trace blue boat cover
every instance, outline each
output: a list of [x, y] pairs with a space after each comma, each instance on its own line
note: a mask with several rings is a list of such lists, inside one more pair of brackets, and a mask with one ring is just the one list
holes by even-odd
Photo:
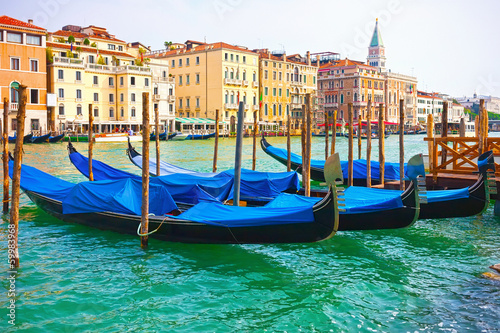
[[256, 207], [247, 207], [229, 206], [218, 203], [212, 203], [202, 202], [178, 216], [179, 219], [185, 219], [197, 222], [220, 226], [233, 227], [239, 227], [260, 226], [281, 224], [302, 223], [310, 223], [314, 222], [314, 216], [312, 208], [314, 203], [303, 204], [298, 206], [294, 206], [274, 207], [270, 206]]
[[[366, 172], [367, 162], [365, 159], [353, 160], [353, 178], [358, 179], [366, 179]], [[385, 162], [385, 180], [396, 180], [400, 179], [399, 168], [399, 163], [391, 163]], [[265, 149], [272, 154], [282, 158], [282, 159], [287, 160], [287, 149], [278, 148], [273, 146], [269, 146]], [[380, 165], [378, 161], [371, 161], [371, 175], [373, 179], [378, 179], [380, 175], [379, 171]], [[325, 160], [313, 160], [311, 162], [311, 167], [319, 169], [324, 169]], [[341, 165], [343, 173], [343, 178], [348, 179], [348, 161], [341, 161]], [[302, 164], [302, 160], [301, 156], [291, 152], [291, 162], [298, 164]], [[405, 162], [405, 171], [408, 165]]]
[[[142, 197], [142, 182], [136, 179], [126, 178], [127, 179], [90, 182], [83, 182], [75, 185], [62, 202], [63, 210], [63, 214], [102, 212], [110, 212], [134, 215], [141, 215]], [[154, 184], [149, 184], [149, 213], [159, 216], [166, 214], [178, 208], [177, 206], [165, 187]]]
[[[196, 204], [198, 200], [221, 201], [232, 199], [234, 180], [234, 170], [229, 170], [219, 173], [203, 173], [181, 168], [161, 161], [162, 165], [171, 166], [170, 173], [164, 176], [150, 178], [150, 183], [165, 185], [175, 201]], [[299, 188], [299, 178], [297, 172], [283, 172], [279, 173], [261, 172], [246, 169], [242, 169], [240, 192], [242, 199], [246, 197], [255, 197], [272, 198], [284, 191], [291, 190], [296, 192]], [[112, 167], [100, 161], [93, 160], [93, 172], [95, 180], [102, 180], [132, 178], [142, 179], [141, 177]], [[88, 158], [77, 152], [72, 152], [70, 156], [71, 161], [80, 172], [88, 177]], [[134, 164], [141, 166], [142, 162], [142, 156], [135, 156]], [[156, 164], [152, 165], [154, 160], [150, 159], [150, 168], [156, 168]], [[182, 172], [172, 172], [177, 169]]]
[[458, 189], [446, 190], [431, 190], [426, 192], [427, 200], [429, 203], [460, 199], [467, 198], [469, 198], [469, 187], [465, 187], [467, 188]]
[[[127, 214], [141, 215], [142, 191], [142, 184], [140, 180], [128, 178], [117, 180], [86, 182], [75, 184], [65, 181], [32, 167], [26, 165], [22, 165], [21, 172], [21, 188], [41, 195], [62, 202], [64, 214], [99, 212], [108, 211]], [[162, 185], [150, 184], [150, 193], [149, 197], [150, 213], [157, 215], [163, 215], [177, 208], [177, 206], [168, 192]], [[9, 173], [12, 178], [13, 162], [9, 161]]]

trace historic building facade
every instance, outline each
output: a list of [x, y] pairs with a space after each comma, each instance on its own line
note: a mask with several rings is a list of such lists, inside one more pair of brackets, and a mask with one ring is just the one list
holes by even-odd
[[18, 127], [16, 118], [19, 105], [19, 95], [17, 89], [21, 83], [27, 86], [27, 97], [25, 129], [25, 133], [32, 131], [36, 135], [47, 130], [47, 82], [45, 49], [46, 43], [46, 30], [33, 24], [31, 20], [25, 22], [6, 16], [0, 16], [0, 106], [3, 110], [4, 105], [3, 99], [7, 97], [9, 113], [9, 132], [12, 136]]

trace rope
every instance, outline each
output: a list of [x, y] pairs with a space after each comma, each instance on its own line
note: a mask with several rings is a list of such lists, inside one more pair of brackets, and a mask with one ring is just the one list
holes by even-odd
[[141, 234], [140, 231], [140, 227], [141, 229], [142, 221], [139, 225], [137, 231], [137, 235], [142, 237], [151, 235], [152, 234], [158, 231], [164, 222], [169, 216], [166, 216], [161, 222], [159, 226], [154, 230], [145, 234]]
[[11, 198], [7, 199], [5, 201], [5, 199], [1, 202], [4, 203], [12, 201], [11, 200]]

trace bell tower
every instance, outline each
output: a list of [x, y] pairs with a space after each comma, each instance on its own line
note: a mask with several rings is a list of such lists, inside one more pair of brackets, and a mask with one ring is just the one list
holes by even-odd
[[377, 18], [374, 30], [369, 49], [367, 60], [368, 64], [375, 67], [379, 68], [381, 71], [385, 71], [386, 61], [385, 53], [385, 49], [380, 32], [378, 25], [378, 18]]

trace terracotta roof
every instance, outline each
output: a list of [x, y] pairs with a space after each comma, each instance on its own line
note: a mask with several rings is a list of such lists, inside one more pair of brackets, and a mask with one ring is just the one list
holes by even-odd
[[[135, 57], [127, 53], [121, 52], [117, 52], [106, 50], [99, 49], [99, 54], [111, 55], [124, 57], [131, 58], [135, 58]], [[52, 47], [53, 49], [57, 49], [57, 48], [61, 49], [66, 49], [70, 50], [71, 46], [70, 44], [65, 44], [59, 43], [47, 42], [47, 47]], [[97, 48], [82, 46], [78, 46], [82, 48], [82, 52], [86, 52], [95, 53], [97, 54]], [[76, 49], [75, 45], [74, 47], [74, 51]]]
[[178, 55], [184, 54], [185, 49], [185, 53], [203, 51], [209, 46], [209, 50], [218, 49], [223, 49], [221, 48], [229, 49], [241, 52], [245, 52], [249, 53], [256, 54], [256, 52], [240, 47], [221, 42], [216, 42], [218, 43], [213, 43], [201, 45], [195, 47], [188, 50], [185, 48], [180, 48], [172, 50], [166, 52], [151, 54], [147, 54], [148, 57], [153, 57], [157, 58], [177, 55], [177, 52], [180, 51]]
[[32, 24], [15, 19], [5, 15], [1, 16], [0, 17], [0, 25], [14, 26], [16, 27], [34, 29], [39, 30], [46, 31], [46, 29], [36, 26]]
[[60, 30], [57, 31], [49, 34], [51, 34], [51, 35], [68, 37], [72, 35], [73, 37], [78, 38], [86, 38], [90, 39], [92, 38], [97, 39], [101, 39], [119, 42], [123, 43], [127, 43], [126, 42], [109, 36], [93, 35], [89, 35], [84, 33], [68, 31]]

